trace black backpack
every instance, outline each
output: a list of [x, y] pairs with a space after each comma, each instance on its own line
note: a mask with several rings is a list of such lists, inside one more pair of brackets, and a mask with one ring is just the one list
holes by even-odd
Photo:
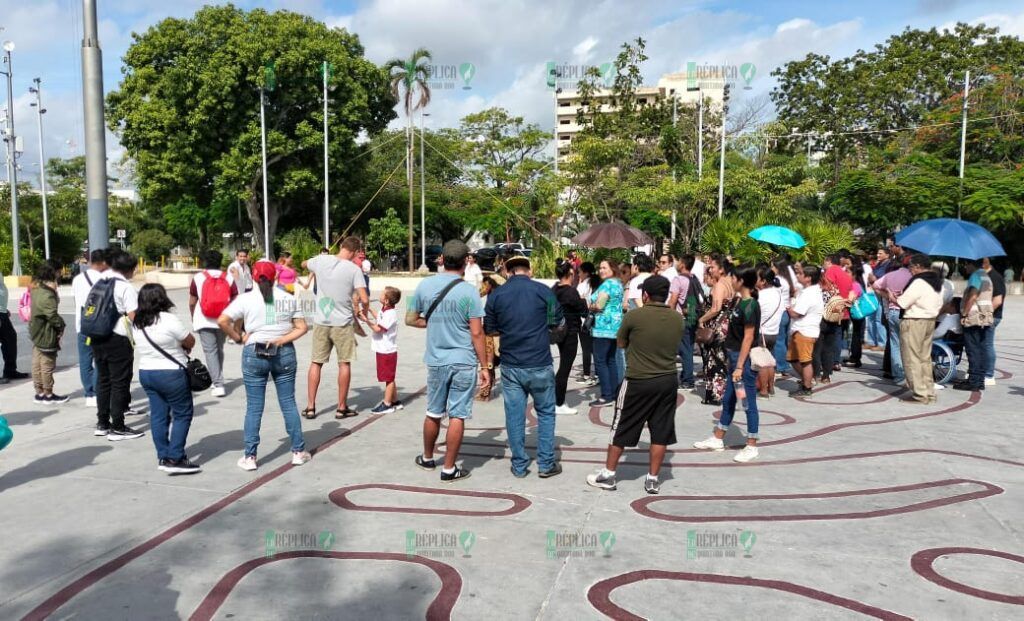
[[112, 278], [98, 280], [92, 287], [81, 311], [81, 333], [91, 338], [106, 338], [112, 334], [117, 323], [123, 315], [117, 310], [114, 294], [116, 279]]

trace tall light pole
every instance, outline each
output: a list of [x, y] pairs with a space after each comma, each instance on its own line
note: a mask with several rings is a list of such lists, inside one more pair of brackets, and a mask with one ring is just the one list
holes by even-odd
[[267, 171], [266, 139], [265, 116], [265, 89], [261, 87], [259, 92], [260, 96], [260, 115], [261, 137], [263, 201], [264, 205], [263, 213], [264, 233], [264, 258], [270, 260], [271, 258], [271, 250], [269, 234], [269, 205]]
[[102, 52], [99, 44], [96, 0], [83, 0], [83, 16], [84, 34], [82, 42], [82, 61], [85, 137], [86, 172], [89, 248], [91, 250], [107, 248], [109, 241], [107, 175], [107, 160], [105, 140], [103, 77], [102, 70]]
[[[670, 238], [671, 242], [675, 242], [676, 237], [677, 219], [676, 207], [674, 204], [671, 215], [671, 225]], [[677, 123], [677, 98], [673, 92], [673, 110], [672, 115], [673, 127], [675, 130]], [[672, 174], [673, 183], [676, 183], [676, 174], [675, 167], [673, 167]], [[678, 140], [678, 136], [676, 136], [676, 140]]]
[[324, 148], [324, 197], [323, 220], [323, 246], [329, 248], [330, 246], [329, 218], [329, 181], [328, 122], [328, 80], [330, 69], [329, 63], [325, 60], [322, 67], [323, 73], [323, 126]]
[[7, 77], [7, 100], [6, 131], [4, 137], [7, 149], [8, 178], [11, 196], [12, 234], [13, 255], [12, 268], [12, 275], [17, 276], [22, 275], [20, 259], [20, 246], [18, 224], [17, 183], [17, 164], [16, 137], [14, 129], [13, 74], [11, 58], [11, 53], [15, 47], [14, 43], [6, 40], [3, 44], [4, 55], [3, 60], [6, 70], [2, 72]]
[[698, 181], [702, 178], [703, 160], [703, 123], [704, 101], [702, 89], [699, 84], [697, 90], [699, 95], [698, 118], [698, 148], [697, 159]]
[[726, 133], [726, 123], [728, 108], [729, 84], [724, 85], [723, 98], [720, 159], [718, 197], [718, 217], [719, 219], [723, 216], [724, 193], [724, 179], [725, 157]]
[[421, 111], [420, 153], [420, 165], [421, 169], [420, 173], [421, 187], [421, 262], [420, 271], [430, 269], [426, 266], [425, 251], [425, 162], [424, 153], [425, 131], [425, 118], [431, 114]]
[[968, 69], [965, 73], [964, 88], [962, 111], [962, 123], [960, 147], [959, 178], [959, 192], [957, 216], [961, 220], [961, 211], [963, 192], [964, 171], [965, 165], [965, 156], [967, 121], [970, 72]]
[[38, 140], [40, 175], [40, 189], [41, 193], [45, 258], [50, 260], [50, 245], [46, 181], [45, 170], [45, 162], [43, 142], [42, 116], [47, 111], [42, 107], [41, 98], [41, 79], [37, 77], [33, 81], [35, 86], [29, 88], [30, 93], [36, 94], [36, 101], [29, 105], [37, 109], [38, 133]]

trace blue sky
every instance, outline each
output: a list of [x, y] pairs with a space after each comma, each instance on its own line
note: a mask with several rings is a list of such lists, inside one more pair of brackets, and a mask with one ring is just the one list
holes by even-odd
[[[958, 21], [996, 25], [1009, 34], [1024, 36], [1024, 3], [1013, 1], [904, 0], [727, 2], [723, 1], [651, 0], [641, 2], [577, 0], [368, 0], [359, 2], [332, 0], [239, 0], [234, 4], [247, 8], [286, 9], [310, 14], [333, 26], [345, 27], [359, 35], [371, 60], [379, 63], [422, 46], [432, 50], [437, 64], [473, 63], [477, 71], [468, 91], [455, 84], [435, 91], [429, 126], [454, 126], [464, 114], [497, 104], [546, 128], [551, 128], [551, 95], [544, 85], [545, 63], [598, 64], [612, 59], [621, 43], [641, 35], [648, 43], [645, 79], [653, 84], [661, 74], [684, 69], [687, 61], [716, 64], [755, 63], [758, 72], [746, 97], [757, 97], [771, 89], [771, 69], [811, 52], [840, 56], [870, 47], [908, 26], [917, 28], [948, 27]], [[38, 176], [35, 120], [28, 88], [34, 76], [43, 79], [47, 156], [69, 156], [82, 153], [80, 73], [81, 0], [0, 0], [0, 38], [17, 43], [14, 59], [17, 132], [26, 138], [22, 177]], [[131, 42], [131, 32], [140, 32], [168, 16], [188, 16], [209, 0], [99, 0], [106, 90], [115, 89], [120, 75], [120, 58]], [[121, 149], [112, 135], [107, 142], [112, 162], [121, 158]]]

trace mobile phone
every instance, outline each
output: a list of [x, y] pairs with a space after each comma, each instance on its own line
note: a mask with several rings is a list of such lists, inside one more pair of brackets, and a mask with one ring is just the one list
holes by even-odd
[[258, 357], [265, 358], [271, 358], [276, 356], [278, 352], [278, 345], [271, 343], [257, 343], [255, 346], [255, 352]]

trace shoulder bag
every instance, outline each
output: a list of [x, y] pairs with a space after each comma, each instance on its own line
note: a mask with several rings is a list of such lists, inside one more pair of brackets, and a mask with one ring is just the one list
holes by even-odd
[[460, 278], [457, 278], [448, 284], [439, 294], [432, 303], [423, 317], [425, 322], [429, 322], [430, 318], [438, 306], [451, 290], [460, 283], [465, 281]]
[[144, 327], [141, 331], [152, 347], [180, 367], [185, 371], [189, 382], [190, 388], [193, 392], [200, 392], [209, 388], [212, 384], [212, 380], [207, 369], [199, 359], [189, 359], [188, 364], [183, 364], [155, 343], [148, 335]]

